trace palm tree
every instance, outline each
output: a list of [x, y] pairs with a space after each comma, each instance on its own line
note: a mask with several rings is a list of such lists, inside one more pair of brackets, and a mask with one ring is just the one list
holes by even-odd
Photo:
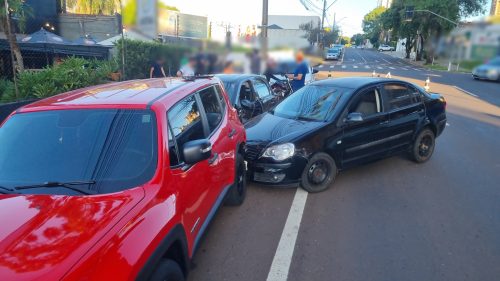
[[13, 62], [19, 72], [24, 71], [24, 64], [23, 59], [16, 37], [14, 29], [11, 23], [11, 19], [14, 14], [19, 18], [19, 28], [24, 29], [27, 13], [26, 8], [23, 4], [24, 0], [0, 0], [1, 5], [0, 8], [0, 23], [6, 35], [10, 48], [13, 53], [15, 58], [15, 62]]

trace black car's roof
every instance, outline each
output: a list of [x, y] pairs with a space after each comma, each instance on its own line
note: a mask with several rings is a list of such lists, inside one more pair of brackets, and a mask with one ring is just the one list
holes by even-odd
[[238, 81], [245, 80], [257, 77], [262, 78], [262, 76], [254, 74], [217, 74], [215, 76], [224, 82], [229, 82], [229, 83]]
[[384, 82], [401, 82], [405, 83], [404, 81], [396, 79], [389, 78], [367, 77], [348, 77], [346, 78], [341, 78], [327, 79], [316, 81], [309, 85], [312, 85], [334, 86], [343, 88], [356, 89], [373, 84]]

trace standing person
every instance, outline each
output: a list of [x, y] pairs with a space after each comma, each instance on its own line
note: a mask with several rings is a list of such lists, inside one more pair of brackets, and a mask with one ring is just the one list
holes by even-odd
[[272, 59], [268, 59], [267, 63], [266, 64], [266, 68], [263, 74], [266, 78], [268, 82], [271, 82], [271, 78], [272, 79], [276, 81], [280, 81], [281, 79], [275, 76], [276, 66], [276, 62]]
[[258, 76], [261, 72], [261, 59], [259, 53], [257, 49], [254, 49], [251, 55], [250, 60], [250, 69], [252, 74], [257, 74]]
[[195, 76], [195, 69], [194, 71], [196, 64], [196, 58], [192, 57], [190, 57], [187, 63], [181, 67], [177, 74], [178, 77], [184, 77]]
[[293, 74], [288, 74], [287, 77], [292, 80], [291, 84], [294, 92], [298, 90], [303, 87], [304, 87], [305, 83], [305, 79], [308, 72], [309, 72], [307, 64], [304, 61], [304, 57], [303, 53], [299, 51], [296, 55], [296, 59], [297, 65], [295, 70]]
[[150, 69], [150, 78], [161, 78], [166, 77], [166, 75], [163, 67], [164, 61], [163, 59], [159, 58], [153, 63]]
[[232, 74], [234, 73], [233, 62], [231, 61], [227, 61], [224, 66], [223, 73], [224, 74]]

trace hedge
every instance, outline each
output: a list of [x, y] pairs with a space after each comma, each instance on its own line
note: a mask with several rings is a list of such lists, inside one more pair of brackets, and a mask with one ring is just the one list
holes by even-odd
[[[179, 68], [181, 59], [186, 56], [192, 51], [191, 48], [177, 45], [168, 45], [157, 42], [148, 42], [126, 39], [124, 40], [125, 56], [125, 73], [124, 77], [126, 80], [133, 79], [138, 79], [149, 78], [149, 71], [152, 65], [157, 59], [162, 58], [165, 60], [164, 69], [167, 75], [175, 76], [175, 74]], [[121, 63], [123, 47], [121, 39], [115, 43], [118, 50], [117, 60]]]
[[113, 60], [108, 61], [88, 60], [77, 58], [67, 58], [59, 65], [46, 68], [41, 71], [25, 71], [18, 74], [17, 81], [19, 96], [16, 98], [13, 82], [5, 79], [0, 79], [0, 102], [8, 102], [18, 100], [24, 100], [44, 98], [68, 91], [93, 85], [101, 84], [109, 81], [110, 75], [118, 70], [118, 63]]

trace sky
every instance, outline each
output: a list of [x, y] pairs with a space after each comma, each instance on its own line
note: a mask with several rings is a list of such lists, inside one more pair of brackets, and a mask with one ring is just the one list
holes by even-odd
[[[159, 0], [167, 4], [177, 7], [181, 12], [195, 15], [208, 16], [210, 21], [224, 23], [230, 22], [233, 25], [245, 25], [260, 24], [262, 17], [262, 0]], [[363, 17], [371, 10], [376, 7], [377, 0], [338, 0], [328, 11], [325, 26], [329, 26], [333, 25], [334, 12], [336, 13], [337, 25], [341, 27], [344, 36], [351, 36], [357, 33], [362, 33], [362, 29], [361, 25]], [[299, 0], [269, 0], [269, 15], [319, 15], [305, 9]], [[322, 0], [309, 0], [319, 7], [322, 7]], [[327, 0], [328, 6], [335, 0]]]

